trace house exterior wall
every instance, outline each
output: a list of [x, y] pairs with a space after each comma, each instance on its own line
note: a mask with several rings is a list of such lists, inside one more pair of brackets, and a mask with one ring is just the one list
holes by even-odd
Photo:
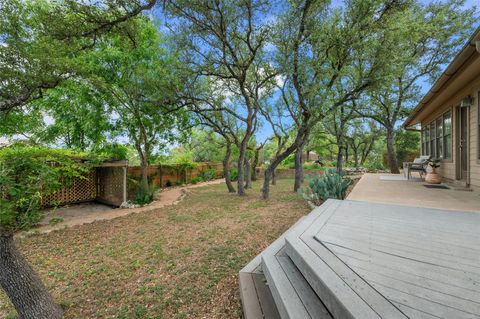
[[456, 93], [447, 101], [434, 111], [429, 114], [421, 123], [422, 130], [433, 121], [446, 112], [450, 111], [452, 115], [452, 155], [451, 159], [446, 159], [442, 160], [441, 165], [438, 171], [446, 180], [453, 181], [457, 179], [457, 173], [456, 164], [458, 160], [457, 138], [459, 121], [457, 113], [457, 109], [462, 99], [469, 95], [474, 98], [474, 103], [469, 107], [468, 132], [469, 160], [468, 158], [469, 171], [467, 183], [473, 188], [480, 188], [480, 162], [479, 155], [480, 153], [479, 146], [480, 135], [478, 122], [479, 114], [480, 80], [480, 73], [475, 79], [462, 89]]

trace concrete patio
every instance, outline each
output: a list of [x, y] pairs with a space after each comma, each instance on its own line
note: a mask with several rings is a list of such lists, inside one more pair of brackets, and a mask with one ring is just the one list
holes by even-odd
[[[418, 179], [408, 180], [400, 180], [403, 175], [385, 174], [369, 174], [363, 176], [346, 199], [353, 200], [382, 203], [387, 203], [420, 207], [465, 211], [476, 212], [480, 212], [480, 193], [475, 191], [454, 190], [454, 188], [446, 189], [425, 188], [425, 183]], [[381, 179], [381, 176], [391, 176], [394, 178], [399, 178], [399, 180], [387, 180]]]

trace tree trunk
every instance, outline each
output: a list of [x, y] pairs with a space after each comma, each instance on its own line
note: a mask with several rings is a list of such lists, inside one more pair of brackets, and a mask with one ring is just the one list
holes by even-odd
[[148, 164], [146, 160], [144, 159], [142, 159], [141, 164], [141, 189], [144, 193], [148, 193], [149, 189], [148, 176]]
[[223, 172], [225, 179], [226, 185], [230, 193], [235, 193], [236, 191], [232, 183], [230, 173], [230, 166], [231, 148], [231, 144], [227, 142], [226, 148], [226, 152], [223, 161]]
[[271, 183], [272, 185], [276, 185], [277, 178], [276, 169], [276, 168], [272, 171], [271, 176]]
[[336, 169], [339, 174], [343, 169], [343, 147], [341, 146], [339, 146], [339, 149], [337, 154], [336, 165]]
[[395, 134], [393, 129], [387, 129], [387, 145], [388, 159], [388, 163], [390, 170], [391, 173], [398, 174], [399, 172], [398, 165], [397, 167], [396, 155], [394, 147], [394, 140]]
[[357, 148], [353, 148], [354, 165], [357, 170], [359, 166], [359, 161], [358, 150]]
[[252, 186], [251, 169], [251, 161], [250, 159], [246, 159], [245, 162], [245, 172], [246, 176], [245, 189], [250, 189]]
[[42, 282], [40, 278], [31, 267], [15, 246], [12, 235], [0, 235], [0, 285], [6, 293], [17, 311], [20, 318], [25, 319], [58, 319], [63, 317], [63, 311], [54, 301], [52, 297]]
[[256, 169], [258, 165], [259, 158], [260, 152], [261, 149], [256, 149], [254, 153], [254, 157], [252, 162], [252, 166], [251, 177], [252, 181], [256, 181], [258, 178]]
[[346, 145], [345, 143], [344, 152], [345, 163], [348, 164], [349, 158], [349, 148], [347, 143]]
[[241, 196], [245, 196], [245, 169], [244, 171], [245, 165], [245, 153], [246, 151], [244, 147], [239, 147], [239, 154], [237, 166], [238, 173], [237, 186], [237, 194]]
[[303, 143], [296, 149], [295, 154], [295, 173], [294, 188], [294, 192], [297, 192], [300, 188], [303, 182], [304, 177], [303, 170], [302, 156], [303, 150]]

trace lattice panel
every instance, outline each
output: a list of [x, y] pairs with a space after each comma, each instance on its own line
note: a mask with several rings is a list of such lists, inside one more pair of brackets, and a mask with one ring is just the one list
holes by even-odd
[[64, 187], [56, 192], [48, 195], [44, 195], [42, 199], [42, 207], [48, 207], [73, 203], [85, 202], [94, 200], [96, 196], [96, 174], [94, 170], [82, 178], [79, 177], [74, 179], [69, 187]]
[[96, 200], [110, 205], [119, 206], [123, 203], [124, 199], [124, 167], [101, 167], [97, 169], [98, 181], [97, 196]]

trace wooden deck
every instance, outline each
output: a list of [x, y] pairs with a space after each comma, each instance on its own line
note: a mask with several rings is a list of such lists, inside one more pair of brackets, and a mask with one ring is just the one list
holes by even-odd
[[[276, 308], [281, 318], [480, 318], [480, 214], [413, 207], [352, 201], [338, 201], [330, 200], [299, 222], [254, 260], [257, 266], [256, 271], [264, 274]], [[246, 318], [269, 318], [269, 316], [249, 316], [246, 311]], [[250, 308], [241, 295], [246, 309]]]

